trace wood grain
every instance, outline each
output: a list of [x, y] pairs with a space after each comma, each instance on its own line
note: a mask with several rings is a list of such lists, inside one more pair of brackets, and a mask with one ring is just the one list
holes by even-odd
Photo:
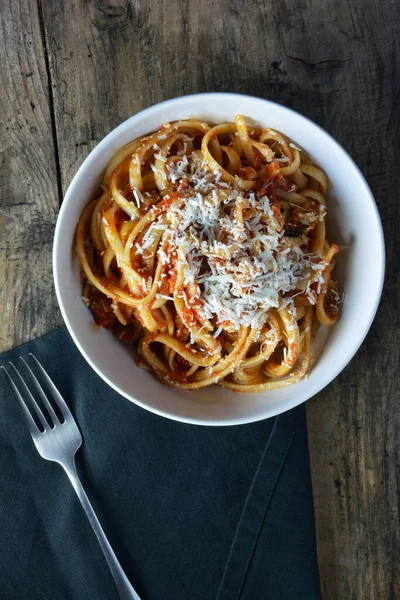
[[[16, 320], [18, 302], [28, 285], [31, 303], [43, 302], [43, 314], [29, 306], [22, 309], [27, 328], [14, 337], [9, 325], [5, 346], [48, 329], [54, 305], [49, 264], [48, 232], [54, 226], [57, 192], [57, 171], [54, 155], [58, 147], [60, 186], [65, 190], [81, 162], [106, 133], [138, 110], [164, 99], [197, 91], [234, 91], [266, 97], [292, 107], [316, 121], [336, 137], [353, 156], [370, 183], [378, 203], [384, 225], [388, 255], [386, 285], [378, 315], [364, 345], [344, 372], [307, 406], [320, 570], [324, 600], [388, 600], [400, 598], [399, 514], [398, 509], [399, 479], [395, 464], [399, 464], [399, 326], [400, 282], [398, 266], [400, 209], [398, 204], [400, 139], [398, 132], [400, 113], [399, 31], [400, 5], [394, 0], [337, 0], [335, 4], [317, 0], [225, 0], [196, 3], [185, 0], [107, 0], [47, 0], [43, 4], [44, 50], [43, 54], [34, 4], [27, 23], [22, 1], [11, 5], [16, 26], [30, 29], [36, 51], [27, 55], [27, 41], [8, 31], [7, 86], [21, 113], [10, 107], [4, 120], [15, 123], [12, 135], [3, 134], [8, 145], [5, 160], [25, 149], [24, 162], [13, 162], [14, 178], [5, 178], [6, 196], [13, 204], [4, 217], [14, 218], [0, 266], [9, 275], [0, 281], [16, 279], [16, 292], [6, 287], [8, 298], [13, 298], [9, 312], [10, 323]], [[47, 275], [36, 291], [25, 271], [17, 273], [7, 256], [15, 256], [19, 261], [36, 251], [29, 265], [34, 270], [37, 260]], [[46, 77], [46, 56], [48, 56], [55, 135], [52, 140]], [[26, 213], [17, 209], [21, 196], [35, 202]], [[27, 87], [19, 71], [34, 73], [35, 83]], [[40, 113], [29, 114], [29, 100], [41, 107]], [[35, 241], [30, 252], [25, 249], [28, 233]], [[34, 125], [41, 140], [33, 139], [30, 127]], [[25, 151], [34, 140], [35, 154]]]
[[0, 50], [2, 58], [2, 67], [0, 73], [1, 104], [0, 115], [0, 186], [1, 192], [0, 215], [0, 303], [1, 307], [0, 348], [4, 350], [38, 336], [62, 324], [53, 290], [51, 266], [51, 251], [54, 226], [59, 204], [57, 185], [57, 169], [49, 103], [48, 80], [37, 6], [36, 2], [11, 2], [2, 2], [0, 14]]

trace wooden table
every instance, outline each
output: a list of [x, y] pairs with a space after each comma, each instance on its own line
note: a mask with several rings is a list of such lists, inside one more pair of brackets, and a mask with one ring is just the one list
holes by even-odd
[[310, 0], [189, 1], [125, 0], [1, 0], [1, 195], [0, 218], [0, 349], [4, 350], [63, 325], [53, 289], [51, 265], [52, 237], [58, 209], [68, 185], [83, 159], [111, 129], [139, 110], [167, 98], [199, 91], [233, 91], [256, 95], [289, 105], [322, 125], [350, 152], [367, 178], [376, 197], [385, 229], [388, 259], [386, 284], [379, 312], [365, 343], [345, 371], [326, 389], [307, 404], [320, 571], [324, 599], [386, 600], [400, 597], [398, 486], [400, 403], [398, 387], [400, 279], [395, 259], [399, 254], [400, 71], [399, 67], [400, 5], [396, 0], [337, 0], [333, 2]]

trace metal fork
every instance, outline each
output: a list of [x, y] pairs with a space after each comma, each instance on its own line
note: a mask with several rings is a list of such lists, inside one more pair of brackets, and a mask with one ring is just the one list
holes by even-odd
[[[59, 419], [53, 407], [36, 377], [30, 367], [21, 356], [20, 359], [24, 365], [33, 387], [47, 411], [49, 419], [45, 417], [41, 409], [21, 375], [13, 363], [9, 363], [19, 383], [22, 394], [6, 369], [2, 366], [3, 371], [9, 385], [17, 398], [24, 418], [39, 454], [45, 459], [59, 463], [67, 474], [83, 507], [98, 540], [114, 579], [121, 600], [141, 600], [131, 585], [113, 551], [82, 485], [75, 464], [75, 455], [82, 443], [82, 437], [76, 422], [66, 403], [45, 370], [34, 355], [30, 354], [50, 394], [62, 416], [63, 420]], [[33, 418], [28, 406], [41, 424], [43, 431], [38, 427]]]

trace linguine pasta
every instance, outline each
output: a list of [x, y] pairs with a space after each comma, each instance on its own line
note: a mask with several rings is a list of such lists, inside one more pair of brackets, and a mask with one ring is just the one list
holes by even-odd
[[189, 389], [196, 389], [215, 383], [240, 391], [252, 392], [278, 388], [298, 382], [309, 373], [312, 338], [319, 324], [332, 326], [338, 319], [338, 293], [331, 275], [338, 246], [328, 244], [325, 231], [327, 179], [324, 173], [278, 131], [249, 127], [242, 116], [236, 114], [235, 123], [212, 125], [192, 119], [166, 124], [153, 134], [133, 141], [118, 152], [106, 168], [102, 182], [103, 194], [89, 204], [81, 216], [77, 231], [77, 244], [85, 281], [83, 298], [91, 310], [97, 324], [110, 329], [123, 341], [139, 347], [138, 364], [149, 368], [165, 383]]

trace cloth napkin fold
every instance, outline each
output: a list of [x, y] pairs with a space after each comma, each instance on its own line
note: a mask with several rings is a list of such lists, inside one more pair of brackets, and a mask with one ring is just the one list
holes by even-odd
[[[304, 404], [276, 418], [253, 424], [231, 427], [205, 427], [182, 424], [157, 416], [138, 407], [121, 397], [103, 382], [79, 354], [66, 330], [62, 329], [1, 355], [0, 365], [32, 352], [39, 358], [75, 415], [84, 440], [76, 458], [83, 483], [106, 533], [127, 575], [143, 600], [314, 600], [320, 598], [316, 551], [313, 507]], [[4, 377], [0, 374], [0, 597], [4, 600], [114, 600], [118, 600], [118, 594], [100, 548], [70, 483], [59, 465], [43, 460], [37, 452]], [[251, 396], [243, 396], [243, 402], [251, 402]]]

